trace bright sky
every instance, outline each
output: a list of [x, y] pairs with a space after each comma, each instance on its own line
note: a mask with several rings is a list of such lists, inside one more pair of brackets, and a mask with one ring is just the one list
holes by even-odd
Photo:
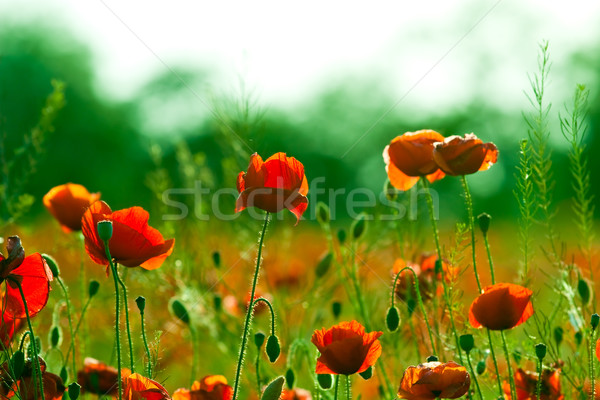
[[[82, 41], [92, 47], [97, 69], [98, 87], [111, 97], [125, 100], [154, 75], [172, 66], [187, 65], [218, 71], [209, 87], [215, 92], [227, 92], [236, 88], [240, 77], [258, 94], [262, 103], [290, 106], [308, 97], [325, 84], [347, 76], [377, 78], [390, 93], [408, 104], [435, 109], [471, 97], [474, 91], [494, 101], [520, 109], [524, 101], [522, 90], [527, 87], [526, 72], [535, 71], [537, 46], [541, 39], [549, 39], [555, 68], [559, 70], [563, 59], [576, 47], [600, 36], [600, 2], [588, 0], [528, 0], [378, 1], [363, 2], [341, 1], [316, 1], [292, 2], [277, 0], [253, 1], [226, 1], [56, 0], [0, 0], [0, 14], [20, 19], [36, 17], [63, 22]], [[207, 88], [197, 86], [193, 90], [203, 93]]]

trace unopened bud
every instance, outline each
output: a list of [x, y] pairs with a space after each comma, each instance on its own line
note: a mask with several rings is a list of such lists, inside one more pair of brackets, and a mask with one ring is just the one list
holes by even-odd
[[55, 348], [59, 346], [62, 340], [62, 334], [61, 329], [59, 326], [55, 325], [53, 326], [52, 326], [48, 335], [48, 338], [50, 345], [51, 348]]
[[55, 259], [49, 255], [47, 254], [42, 254], [42, 257], [48, 266], [51, 271], [54, 278], [56, 278], [60, 275], [60, 271], [57, 263]]
[[76, 400], [79, 398], [81, 387], [77, 382], [74, 382], [69, 385], [68, 386], [68, 395], [70, 399], [71, 400]]
[[459, 341], [460, 346], [462, 350], [468, 353], [474, 348], [474, 339], [473, 335], [469, 334], [465, 334], [460, 336]]
[[272, 335], [268, 338], [266, 346], [266, 352], [271, 363], [275, 363], [277, 360], [280, 354], [281, 350], [279, 342], [277, 336]]
[[331, 374], [318, 374], [317, 376], [317, 380], [319, 384], [319, 385], [322, 389], [326, 390], [330, 389], [333, 385], [333, 378]]
[[186, 308], [182, 302], [174, 298], [171, 302], [171, 307], [170, 308], [174, 316], [179, 319], [186, 324], [190, 324], [190, 318], [188, 312]]
[[88, 294], [90, 298], [95, 296], [98, 292], [100, 286], [99, 282], [95, 280], [91, 280], [88, 287]]
[[590, 285], [588, 281], [582, 278], [578, 280], [577, 289], [579, 295], [581, 299], [583, 304], [585, 305], [589, 304], [589, 302], [591, 298], [591, 290]]
[[333, 258], [333, 254], [332, 252], [328, 252], [320, 259], [315, 269], [315, 273], [317, 277], [318, 278], [322, 277], [327, 273], [331, 266]]
[[480, 375], [484, 373], [486, 369], [486, 365], [485, 361], [482, 360], [477, 363], [476, 370], [477, 374]]
[[332, 311], [333, 315], [336, 319], [340, 316], [342, 309], [342, 303], [338, 301], [336, 301], [332, 303]]
[[535, 349], [536, 355], [541, 362], [544, 358], [546, 354], [547, 348], [545, 344], [541, 343], [535, 345]]
[[490, 215], [486, 213], [482, 213], [476, 218], [478, 218], [479, 226], [484, 236], [487, 235], [491, 220], [491, 216]]
[[345, 230], [343, 229], [339, 229], [337, 232], [338, 242], [339, 240], [340, 245], [342, 245], [345, 243], [347, 235]]
[[292, 369], [291, 368], [287, 370], [285, 375], [286, 383], [288, 387], [290, 390], [294, 387], [295, 379], [295, 375]]
[[140, 313], [144, 313], [146, 305], [146, 301], [145, 297], [141, 296], [138, 296], [135, 300], [135, 301]]
[[321, 224], [328, 224], [330, 221], [330, 210], [328, 206], [323, 202], [318, 202], [316, 208], [316, 215], [317, 221]]
[[362, 213], [353, 221], [353, 222], [351, 226], [351, 231], [353, 239], [353, 240], [357, 240], [361, 238], [364, 234], [366, 230], [367, 225], [366, 218], [367, 218], [366, 214]]
[[220, 268], [221, 264], [221, 256], [219, 251], [214, 251], [212, 254], [213, 263], [216, 268]]
[[559, 347], [563, 340], [564, 331], [563, 328], [559, 326], [560, 327], [556, 327], [553, 332], [554, 339], [557, 345]]
[[393, 332], [397, 330], [400, 322], [400, 315], [398, 309], [394, 306], [389, 308], [386, 317], [386, 325], [389, 331]]
[[596, 313], [594, 313], [591, 317], [591, 325], [593, 330], [595, 330], [597, 328], [600, 321], [600, 315], [599, 315]]
[[260, 332], [259, 332], [254, 335], [254, 342], [257, 348], [260, 349], [264, 343], [266, 337], [264, 333]]

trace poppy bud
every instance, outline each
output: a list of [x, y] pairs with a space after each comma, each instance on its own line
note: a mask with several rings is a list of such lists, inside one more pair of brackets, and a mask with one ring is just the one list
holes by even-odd
[[442, 261], [438, 258], [436, 258], [434, 265], [434, 272], [437, 274], [435, 275], [443, 273], [442, 272], [443, 264], [442, 266]]
[[581, 298], [584, 305], [588, 305], [591, 298], [591, 289], [589, 284], [587, 280], [583, 279], [579, 279], [577, 287], [578, 293]]
[[221, 259], [220, 252], [218, 251], [214, 251], [212, 254], [213, 263], [216, 268], [220, 268], [221, 264]]
[[556, 327], [553, 332], [554, 339], [557, 344], [559, 347], [563, 340], [563, 336], [564, 332], [563, 328], [559, 326], [560, 327]]
[[277, 336], [272, 335], [268, 338], [266, 346], [266, 352], [271, 363], [275, 363], [277, 360], [280, 354], [281, 350], [279, 342]]
[[145, 310], [146, 302], [146, 301], [145, 297], [141, 296], [138, 296], [135, 300], [135, 301], [140, 313], [143, 314]]
[[338, 242], [339, 240], [340, 245], [342, 245], [345, 243], [346, 237], [347, 235], [345, 230], [341, 229], [340, 228], [337, 232]]
[[[26, 354], [25, 352], [26, 359], [32, 359], [34, 354], [31, 340], [31, 336], [29, 336], [29, 340], [30, 339], [26, 348]], [[41, 343], [41, 339], [39, 337], [35, 337], [35, 341], [37, 353], [40, 354], [42, 353]]]
[[437, 356], [433, 355], [432, 355], [428, 357], [427, 357], [426, 361], [429, 362], [435, 362], [439, 361], [439, 358]]
[[98, 281], [94, 280], [90, 280], [90, 282], [88, 288], [88, 294], [90, 298], [96, 295], [98, 292], [100, 285]]
[[359, 374], [363, 379], [368, 380], [372, 377], [373, 373], [373, 367], [371, 366], [364, 371], [359, 373]]
[[254, 342], [257, 348], [260, 349], [264, 343], [266, 338], [265, 334], [261, 332], [257, 332], [254, 336]]
[[68, 372], [66, 366], [63, 366], [60, 371], [59, 375], [63, 382], [66, 382], [68, 379]]
[[400, 322], [400, 316], [397, 307], [394, 306], [389, 308], [386, 317], [386, 323], [387, 327], [390, 332], [393, 332], [397, 330]]
[[384, 185], [384, 193], [386, 197], [389, 201], [395, 201], [398, 197], [398, 190], [392, 186], [389, 180], [386, 180], [385, 184]]
[[321, 224], [328, 224], [330, 221], [330, 210], [328, 206], [323, 202], [318, 202], [316, 208], [316, 215], [317, 221]]
[[461, 349], [467, 353], [469, 353], [474, 347], [474, 340], [473, 335], [469, 334], [465, 334], [460, 336], [459, 341]]
[[97, 224], [97, 229], [98, 235], [101, 240], [105, 242], [109, 241], [112, 237], [113, 233], [113, 226], [112, 221], [108, 220], [102, 220], [104, 221], [99, 221]]
[[353, 240], [359, 240], [364, 234], [366, 230], [367, 223], [366, 222], [366, 214], [362, 213], [352, 222], [351, 229]]
[[283, 390], [283, 386], [285, 379], [284, 377], [278, 377], [267, 386], [264, 391], [261, 397], [261, 400], [279, 400]]
[[20, 379], [23, 373], [25, 365], [25, 354], [20, 350], [16, 350], [13, 354], [10, 360], [11, 369], [13, 373], [16, 380]]
[[544, 358], [546, 354], [547, 348], [545, 344], [541, 343], [535, 345], [535, 349], [536, 355], [541, 362]]
[[591, 325], [593, 330], [595, 330], [597, 328], [600, 321], [600, 315], [599, 315], [596, 313], [594, 313], [591, 317]]
[[53, 326], [52, 326], [49, 333], [48, 338], [50, 345], [51, 348], [54, 348], [60, 345], [62, 337], [61, 327], [55, 325]]
[[409, 298], [406, 303], [407, 305], [407, 309], [410, 317], [411, 316], [412, 316], [416, 306], [416, 302], [415, 299], [411, 298]]
[[77, 400], [80, 394], [81, 386], [76, 382], [74, 382], [68, 385], [68, 395], [70, 399], [71, 400]]
[[575, 338], [576, 343], [578, 346], [581, 345], [583, 338], [583, 333], [581, 331], [577, 331], [574, 336]]
[[174, 298], [171, 302], [170, 307], [172, 314], [186, 324], [190, 324], [190, 318], [188, 312], [186, 308], [182, 302]]
[[287, 370], [285, 376], [287, 386], [290, 390], [293, 388], [295, 380], [295, 375], [292, 369], [291, 368]]
[[484, 360], [482, 360], [477, 363], [476, 370], [477, 374], [480, 375], [484, 373], [486, 369], [486, 364]]
[[331, 388], [333, 384], [333, 378], [331, 374], [318, 374], [317, 376], [317, 380], [319, 384], [319, 385], [322, 389], [327, 390]]
[[215, 294], [213, 298], [213, 303], [215, 310], [215, 311], [220, 312], [222, 309], [222, 299], [220, 295], [219, 294]]
[[42, 256], [46, 263], [50, 269], [54, 278], [56, 278], [60, 275], [60, 271], [57, 263], [54, 258], [47, 254], [42, 254]]
[[341, 302], [336, 301], [332, 303], [332, 310], [333, 316], [337, 319], [340, 315], [342, 310], [342, 306]]
[[323, 256], [319, 261], [315, 269], [315, 273], [318, 278], [323, 277], [328, 271], [329, 270], [332, 263], [333, 257], [333, 252], [329, 252]]
[[487, 235], [491, 220], [491, 216], [490, 215], [486, 213], [482, 213], [476, 218], [478, 218], [479, 226], [484, 236]]

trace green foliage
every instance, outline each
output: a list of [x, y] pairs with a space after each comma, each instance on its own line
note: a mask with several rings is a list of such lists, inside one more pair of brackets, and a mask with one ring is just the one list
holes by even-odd
[[521, 262], [523, 269], [521, 273], [521, 278], [522, 282], [527, 283], [529, 276], [529, 266], [532, 253], [531, 248], [532, 239], [530, 233], [532, 225], [534, 221], [535, 206], [534, 199], [534, 189], [532, 165], [532, 150], [527, 140], [520, 141], [520, 159], [517, 167], [516, 180], [517, 188], [513, 191], [517, 200], [519, 211], [519, 228], [520, 248], [522, 256]]

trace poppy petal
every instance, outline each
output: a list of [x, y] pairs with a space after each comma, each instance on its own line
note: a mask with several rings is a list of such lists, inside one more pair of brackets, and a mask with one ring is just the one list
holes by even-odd
[[52, 281], [52, 274], [45, 261], [39, 253], [35, 253], [25, 258], [19, 267], [15, 268], [7, 280], [6, 293], [6, 313], [13, 318], [25, 318], [26, 314], [24, 305], [20, 291], [19, 286], [15, 281], [19, 282], [26, 300], [30, 317], [35, 316], [46, 304], [48, 300], [50, 288], [50, 281]]

